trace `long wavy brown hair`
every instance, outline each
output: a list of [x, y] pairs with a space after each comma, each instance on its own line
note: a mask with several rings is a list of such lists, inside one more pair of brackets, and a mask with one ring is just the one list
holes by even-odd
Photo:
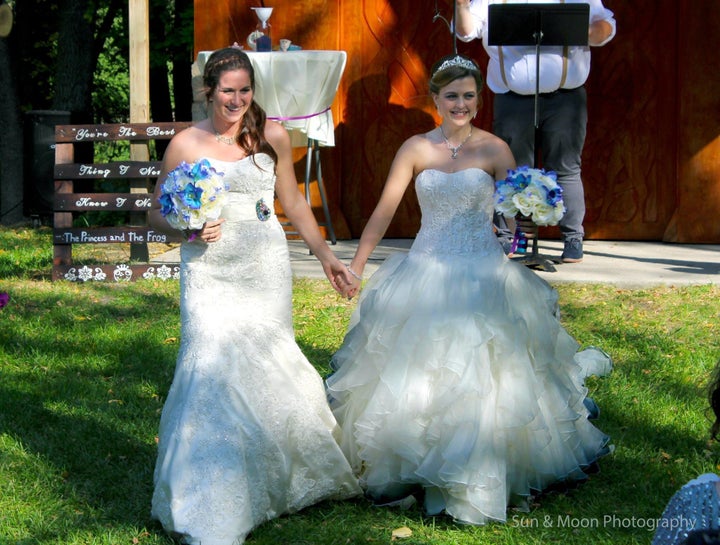
[[[248, 72], [253, 93], [255, 92], [255, 78], [254, 69], [247, 54], [235, 47], [228, 47], [214, 51], [208, 59], [205, 65], [203, 79], [206, 101], [210, 99], [217, 87], [223, 73], [234, 70], [244, 70]], [[248, 156], [252, 156], [258, 153], [267, 153], [277, 165], [278, 155], [269, 142], [265, 139], [264, 132], [267, 116], [263, 108], [253, 100], [248, 110], [243, 117], [240, 128], [235, 136], [235, 140]]]

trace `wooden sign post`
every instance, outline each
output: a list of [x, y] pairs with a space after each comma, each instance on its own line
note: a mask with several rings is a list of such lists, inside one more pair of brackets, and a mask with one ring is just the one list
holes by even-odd
[[[129, 64], [130, 98], [130, 123], [146, 123], [150, 121], [149, 108], [149, 0], [129, 0]], [[136, 161], [149, 161], [149, 153], [148, 142], [130, 142], [130, 159]], [[131, 260], [148, 262], [149, 254], [147, 244], [131, 244], [130, 251]], [[131, 182], [130, 193], [148, 193], [148, 180], [136, 179]], [[147, 220], [145, 212], [130, 212], [130, 226], [144, 226]]]

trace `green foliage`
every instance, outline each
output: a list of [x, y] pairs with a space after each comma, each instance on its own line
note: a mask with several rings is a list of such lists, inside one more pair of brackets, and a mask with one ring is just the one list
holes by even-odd
[[[194, 29], [194, 7], [192, 2], [186, 1], [181, 3], [180, 9], [176, 10], [175, 17], [177, 28], [184, 29]], [[177, 51], [184, 51], [192, 53], [194, 49], [194, 36], [192, 32], [179, 33], [175, 32], [172, 36], [173, 44]]]
[[175, 41], [183, 38], [167, 31], [173, 29], [174, 9], [175, 7], [173, 2], [167, 2], [163, 0], [150, 0], [151, 10], [153, 14], [153, 20], [150, 24], [161, 31], [155, 33], [153, 41], [150, 44], [151, 51], [155, 53], [151, 55], [150, 63], [154, 67], [161, 67], [165, 66], [168, 53], [172, 48]]
[[[149, 514], [157, 428], [164, 398], [171, 382], [180, 335], [177, 282], [145, 281], [121, 285], [98, 283], [75, 284], [47, 281], [51, 262], [49, 230], [0, 230], [0, 290], [10, 293], [10, 304], [0, 311], [0, 417], [0, 541], [4, 545], [169, 545], [173, 544]], [[652, 526], [676, 488], [700, 473], [718, 471], [719, 447], [708, 440], [709, 421], [704, 387], [720, 355], [718, 301], [720, 289], [716, 286], [664, 287], [630, 290], [605, 285], [559, 284], [563, 324], [582, 346], [598, 345], [613, 356], [615, 367], [610, 376], [588, 380], [589, 393], [602, 409], [597, 425], [611, 436], [617, 450], [600, 462], [601, 471], [575, 490], [535, 498], [528, 512], [509, 511], [507, 523], [476, 527], [456, 524], [445, 517], [425, 517], [416, 504], [407, 509], [374, 507], [364, 500], [329, 502], [262, 524], [250, 537], [247, 545], [306, 544], [318, 545], [390, 543], [393, 530], [407, 526], [413, 534], [400, 542], [411, 545], [544, 545], [549, 544], [644, 545], [650, 542]], [[298, 344], [323, 376], [328, 373], [327, 361], [340, 344], [355, 304], [334, 294], [325, 281], [301, 279], [294, 284], [294, 317]]]
[[[92, 79], [91, 95], [93, 120], [97, 123], [129, 122], [129, 43], [127, 23], [127, 3], [110, 0], [88, 0], [85, 17], [94, 30], [94, 35], [83, 37], [84, 46], [97, 51], [97, 64]], [[23, 0], [14, 6], [20, 28], [32, 29], [32, 36], [22, 36], [18, 45], [18, 77], [19, 101], [22, 111], [58, 109], [54, 101], [58, 38], [61, 31], [59, 14], [62, 4], [48, 0]], [[180, 51], [185, 55], [193, 53], [193, 2], [179, 1], [180, 12], [176, 14], [176, 1], [152, 0], [150, 14], [153, 22], [160, 21], [157, 25], [151, 25], [151, 31], [158, 28], [162, 33], [150, 35], [150, 65], [155, 66], [166, 66], [169, 78], [172, 72], [172, 59], [174, 52]], [[113, 17], [108, 29], [101, 26], [106, 15]], [[189, 85], [190, 75], [186, 77]]]
[[[111, 35], [106, 39], [103, 51], [98, 58], [98, 62], [94, 79], [94, 87], [92, 91], [93, 108], [96, 113], [95, 118], [98, 123], [112, 123], [127, 122], [129, 118], [129, 106], [130, 102], [129, 91], [130, 84], [129, 79], [129, 64], [126, 53], [126, 43], [124, 48], [117, 45], [118, 38]], [[128, 146], [127, 142], [122, 143]]]

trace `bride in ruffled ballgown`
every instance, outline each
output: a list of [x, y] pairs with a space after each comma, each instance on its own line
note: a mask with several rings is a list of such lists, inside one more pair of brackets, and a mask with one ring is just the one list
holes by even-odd
[[475, 64], [463, 56], [448, 56], [435, 64], [429, 88], [443, 123], [432, 131], [409, 138], [398, 151], [379, 202], [364, 231], [350, 269], [357, 279], [348, 294], [355, 295], [366, 261], [383, 235], [412, 179], [422, 211], [422, 225], [409, 253], [389, 257], [364, 287], [343, 343], [331, 361], [334, 372], [325, 382], [331, 406], [342, 429], [341, 444], [369, 497], [380, 503], [389, 503], [414, 493], [423, 499], [428, 514], [445, 512], [463, 523], [483, 524], [489, 520], [505, 521], [508, 504], [519, 505], [550, 486], [585, 480], [596, 459], [610, 451], [609, 438], [589, 421], [591, 403], [583, 383], [588, 373], [609, 370], [612, 364], [605, 353], [593, 348], [578, 353], [578, 343], [559, 325], [557, 292], [531, 270], [507, 258], [492, 229], [494, 183], [516, 166], [511, 153], [504, 141], [470, 124], [479, 106], [482, 78]]
[[[254, 101], [254, 72], [246, 54], [235, 47], [215, 51], [206, 64], [205, 77], [210, 117], [174, 136], [167, 150], [156, 196], [164, 175], [182, 161], [192, 164], [206, 158], [212, 168], [221, 173], [230, 190], [219, 221], [207, 221], [194, 240], [181, 245], [181, 342], [175, 374], [162, 412], [151, 515], [160, 521], [168, 533], [183, 543], [199, 545], [237, 545], [243, 543], [248, 533], [262, 522], [327, 499], [342, 499], [362, 494], [357, 481], [338, 445], [339, 429], [327, 403], [322, 380], [295, 342], [292, 320], [292, 275], [285, 233], [272, 209], [275, 193], [295, 228], [300, 233], [338, 291], [351, 280], [346, 270], [324, 241], [307, 202], [297, 188], [288, 133], [279, 123], [265, 121], [265, 114]], [[165, 232], [172, 232], [158, 204], [150, 213], [151, 225]]]

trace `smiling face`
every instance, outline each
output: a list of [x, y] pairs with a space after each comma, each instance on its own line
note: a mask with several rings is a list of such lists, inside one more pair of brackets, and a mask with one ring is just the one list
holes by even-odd
[[248, 110], [252, 102], [254, 94], [249, 73], [246, 69], [236, 69], [223, 72], [220, 76], [217, 85], [212, 93], [213, 114], [216, 120], [222, 124], [230, 125], [239, 122]]
[[475, 78], [468, 76], [453, 81], [444, 87], [440, 89], [438, 93], [433, 95], [434, 100], [439, 114], [445, 121], [461, 125], [469, 123], [478, 111], [479, 101], [479, 95]]

